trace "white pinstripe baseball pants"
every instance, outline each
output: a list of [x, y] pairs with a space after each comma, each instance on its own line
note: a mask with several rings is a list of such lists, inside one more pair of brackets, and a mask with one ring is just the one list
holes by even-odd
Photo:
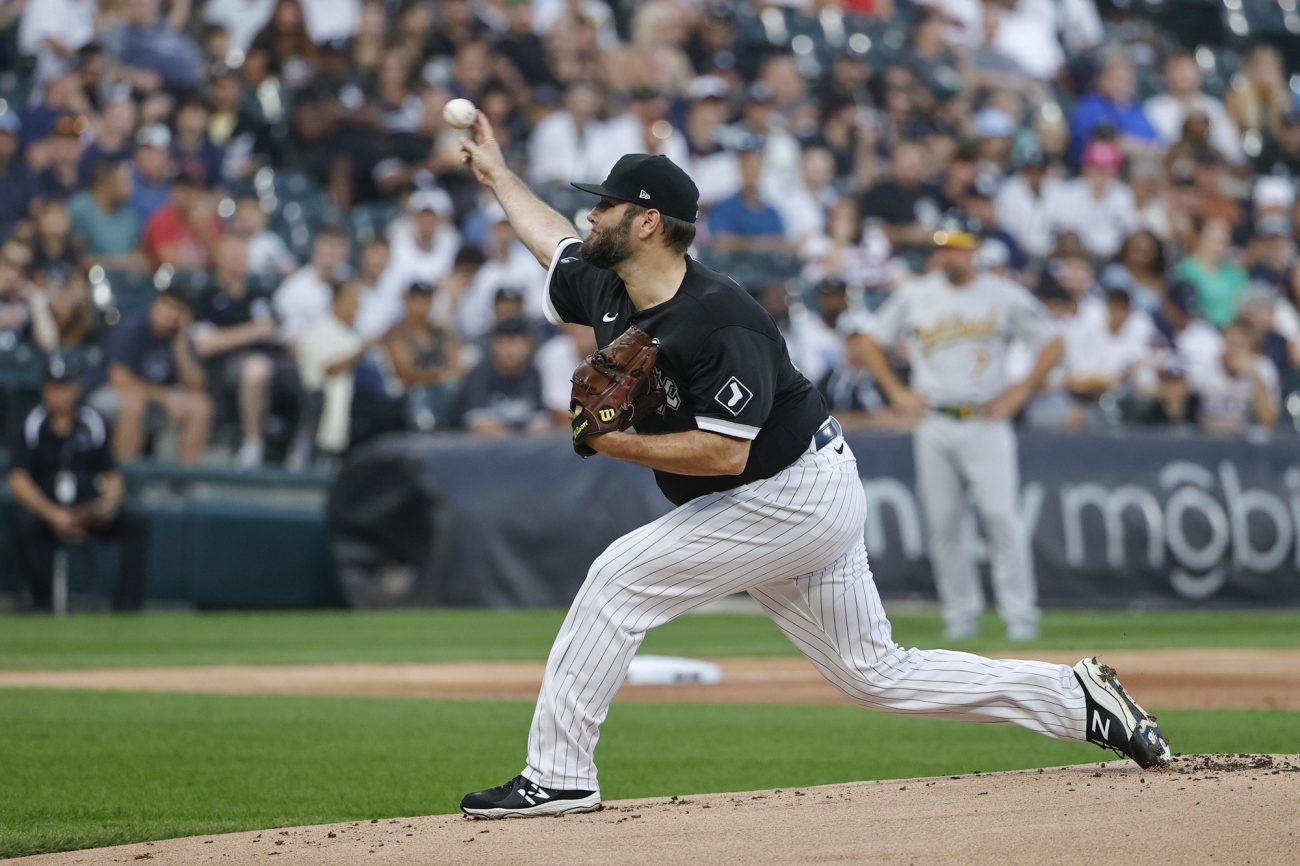
[[1058, 739], [1084, 740], [1084, 695], [1069, 667], [1033, 661], [992, 660], [970, 654], [938, 650], [903, 649], [892, 640], [890, 625], [873, 582], [863, 542], [865, 498], [852, 451], [838, 438], [818, 452], [809, 452], [774, 477], [693, 500], [616, 541], [594, 561], [551, 649], [529, 737], [525, 777], [542, 786], [564, 790], [599, 790], [594, 755], [602, 722], [646, 631], [709, 601], [746, 590], [825, 677], [853, 701], [869, 709], [967, 721], [1014, 723]]

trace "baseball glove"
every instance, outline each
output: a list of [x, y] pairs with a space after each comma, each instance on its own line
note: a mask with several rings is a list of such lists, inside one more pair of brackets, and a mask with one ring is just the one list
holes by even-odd
[[588, 356], [575, 370], [571, 379], [572, 440], [575, 451], [584, 458], [596, 453], [585, 442], [591, 436], [628, 429], [664, 403], [664, 391], [652, 372], [659, 354], [658, 341], [634, 325], [608, 345]]

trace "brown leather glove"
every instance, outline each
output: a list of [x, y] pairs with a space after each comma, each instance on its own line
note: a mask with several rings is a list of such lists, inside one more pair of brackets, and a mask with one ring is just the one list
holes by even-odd
[[664, 404], [664, 393], [652, 371], [658, 357], [658, 341], [634, 325], [608, 345], [588, 356], [575, 370], [572, 377], [571, 411], [574, 450], [581, 456], [588, 457], [596, 452], [585, 443], [590, 436], [627, 429]]

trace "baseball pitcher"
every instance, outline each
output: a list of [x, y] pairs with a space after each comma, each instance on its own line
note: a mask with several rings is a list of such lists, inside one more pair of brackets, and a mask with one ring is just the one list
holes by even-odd
[[528, 740], [526, 766], [506, 784], [466, 795], [461, 810], [473, 817], [491, 818], [562, 814], [600, 809], [601, 799], [594, 757], [602, 721], [647, 630], [715, 599], [746, 590], [815, 666], [850, 699], [870, 709], [943, 718], [1015, 723], [1049, 736], [1113, 747], [1147, 767], [1169, 761], [1168, 745], [1151, 718], [1125, 695], [1112, 670], [1089, 658], [1071, 667], [1039, 662], [986, 659], [966, 653], [904, 649], [896, 644], [873, 582], [863, 542], [865, 498], [853, 454], [817, 393], [792, 364], [775, 322], [738, 284], [685, 255], [693, 240], [699, 192], [691, 179], [665, 156], [622, 156], [601, 185], [577, 185], [596, 196], [589, 238], [580, 242], [571, 223], [540, 201], [506, 166], [486, 117], [480, 112], [460, 149], [478, 180], [494, 192], [518, 235], [546, 270], [546, 308], [551, 321], [591, 325], [601, 348], [574, 373], [574, 449], [650, 467], [675, 510], [613, 542], [592, 565], [551, 649]]

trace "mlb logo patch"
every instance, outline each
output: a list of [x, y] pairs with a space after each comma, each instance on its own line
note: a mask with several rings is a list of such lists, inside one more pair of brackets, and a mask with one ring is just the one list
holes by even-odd
[[733, 376], [724, 385], [715, 397], [716, 401], [733, 416], [738, 416], [744, 409], [753, 397], [753, 392]]

